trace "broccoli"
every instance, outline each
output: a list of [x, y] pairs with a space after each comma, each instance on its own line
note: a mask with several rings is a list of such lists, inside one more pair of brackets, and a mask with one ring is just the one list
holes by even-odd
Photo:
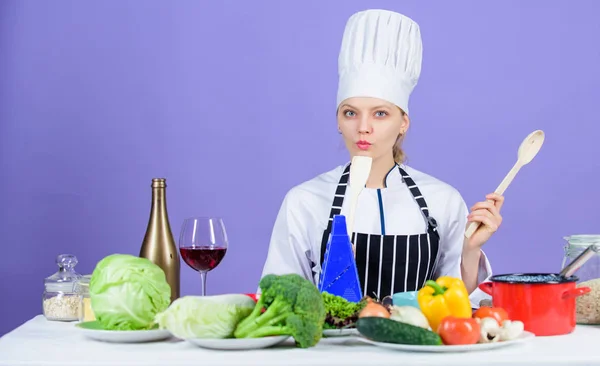
[[293, 337], [298, 347], [307, 348], [315, 345], [321, 340], [326, 313], [324, 303], [319, 291], [310, 281], [296, 274], [286, 274], [284, 275], [266, 275], [260, 280], [261, 295], [252, 313], [238, 324], [234, 333], [234, 338], [255, 338], [280, 335], [288, 335]]
[[366, 297], [357, 303], [351, 302], [342, 297], [331, 294], [327, 292], [323, 292], [322, 295], [326, 311], [326, 317], [324, 327], [326, 329], [336, 329], [354, 326], [358, 318], [359, 313], [366, 306]]

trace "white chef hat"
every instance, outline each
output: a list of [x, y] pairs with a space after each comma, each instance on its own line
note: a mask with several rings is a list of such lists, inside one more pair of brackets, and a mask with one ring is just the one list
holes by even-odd
[[418, 24], [406, 16], [392, 11], [374, 9], [358, 12], [351, 16], [346, 25], [338, 60], [339, 83], [337, 97], [337, 107], [344, 100], [351, 97], [376, 97], [397, 105], [408, 114], [408, 104], [410, 95], [417, 83], [421, 72], [422, 54], [422, 42]]

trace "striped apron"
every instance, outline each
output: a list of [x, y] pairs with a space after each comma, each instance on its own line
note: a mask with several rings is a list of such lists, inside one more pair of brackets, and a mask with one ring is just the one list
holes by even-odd
[[[397, 166], [404, 181], [418, 205], [427, 225], [426, 233], [407, 235], [384, 235], [365, 233], [352, 233], [351, 241], [355, 244], [356, 252], [356, 262], [360, 284], [363, 291], [363, 296], [371, 296], [381, 300], [386, 296], [401, 292], [419, 290], [427, 280], [433, 279], [439, 252], [439, 235], [435, 219], [429, 215], [429, 211], [425, 200], [415, 183], [403, 169]], [[324, 255], [329, 238], [334, 215], [340, 215], [349, 177], [350, 163], [340, 178], [333, 201], [327, 227], [322, 236], [320, 263], [322, 268]]]

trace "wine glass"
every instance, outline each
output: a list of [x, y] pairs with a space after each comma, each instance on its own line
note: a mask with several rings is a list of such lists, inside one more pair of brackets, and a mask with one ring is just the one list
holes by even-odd
[[202, 296], [206, 296], [206, 279], [207, 273], [217, 267], [225, 256], [228, 245], [228, 240], [224, 224], [222, 219], [217, 217], [192, 217], [184, 220], [179, 241], [179, 247], [182, 258], [188, 266], [200, 273], [202, 284]]

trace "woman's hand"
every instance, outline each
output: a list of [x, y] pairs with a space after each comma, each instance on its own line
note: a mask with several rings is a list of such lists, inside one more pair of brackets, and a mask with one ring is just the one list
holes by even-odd
[[504, 202], [504, 197], [495, 193], [486, 195], [487, 201], [477, 203], [471, 207], [471, 211], [468, 217], [468, 222], [467, 226], [472, 222], [477, 222], [481, 224], [471, 237], [465, 241], [465, 250], [479, 251], [480, 249], [498, 229], [500, 226], [502, 221], [502, 217], [500, 213], [501, 208]]

